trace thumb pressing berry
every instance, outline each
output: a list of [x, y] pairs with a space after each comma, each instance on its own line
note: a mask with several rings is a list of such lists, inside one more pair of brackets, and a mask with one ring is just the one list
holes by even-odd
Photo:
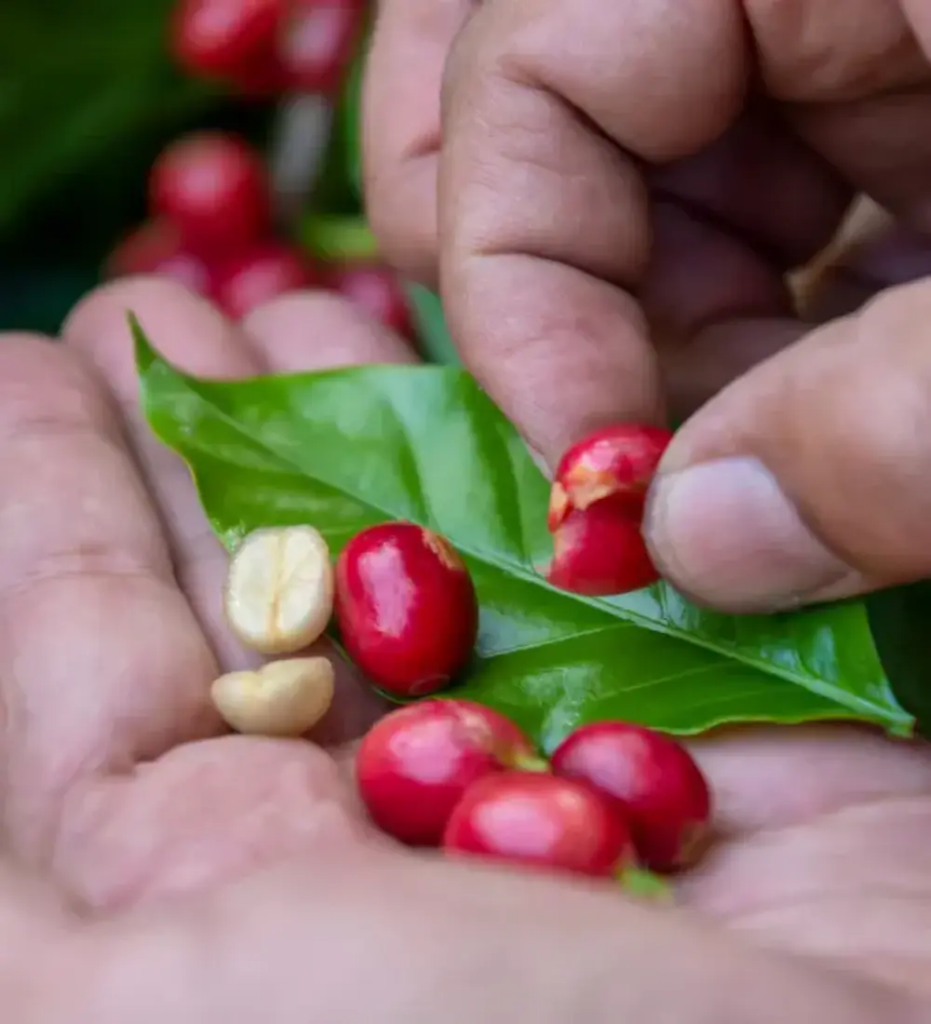
[[336, 617], [345, 649], [355, 663], [370, 680], [383, 689], [402, 696], [423, 696], [445, 687], [469, 660], [477, 636], [478, 610], [474, 586], [465, 565], [449, 542], [435, 533], [410, 522], [390, 522], [366, 529], [350, 540], [338, 558], [336, 568]]
[[594, 877], [620, 877], [636, 860], [628, 826], [607, 800], [591, 787], [549, 774], [524, 772], [507, 772], [485, 776], [470, 787], [453, 811], [444, 834], [443, 849], [450, 853], [475, 855], [507, 862]]
[[617, 722], [604, 722], [580, 727], [567, 737], [553, 753], [551, 763], [554, 774], [587, 783], [611, 800], [630, 825], [641, 863], [655, 871], [669, 871], [688, 866], [694, 860], [707, 836], [711, 809], [711, 797], [708, 783], [689, 752], [672, 738], [641, 726]]
[[373, 821], [386, 833], [410, 845], [439, 845], [451, 812], [471, 784], [483, 776], [513, 767], [537, 764], [532, 745], [515, 724], [489, 708], [466, 700], [430, 699], [394, 711], [381, 720], [364, 736], [356, 756], [356, 776], [361, 797]]
[[547, 522], [554, 539], [554, 557], [546, 575], [549, 582], [563, 589], [590, 596], [618, 594], [639, 589], [659, 579], [641, 532], [646, 493], [664, 451], [672, 436], [668, 430], [647, 425], [619, 424], [597, 431], [570, 448], [559, 461], [552, 485]]

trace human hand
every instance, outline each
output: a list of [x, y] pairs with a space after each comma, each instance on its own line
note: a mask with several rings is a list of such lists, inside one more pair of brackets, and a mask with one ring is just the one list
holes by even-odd
[[607, 1024], [620, 1019], [821, 1023], [916, 1024], [929, 1018], [931, 928], [931, 761], [927, 749], [854, 728], [734, 729], [695, 745], [717, 795], [719, 844], [706, 862], [677, 886], [682, 910], [646, 906], [598, 886], [452, 863], [404, 850], [375, 835], [358, 811], [346, 770], [346, 745], [382, 710], [349, 670], [340, 672], [338, 702], [312, 742], [225, 736], [207, 696], [217, 671], [253, 663], [225, 631], [218, 613], [227, 557], [207, 528], [184, 465], [152, 438], [140, 417], [125, 309], [135, 310], [169, 360], [201, 376], [230, 377], [356, 362], [411, 361], [404, 343], [330, 296], [301, 294], [279, 300], [235, 327], [172, 282], [128, 279], [91, 296], [69, 318], [61, 345], [22, 335], [0, 338], [0, 682], [4, 725], [0, 737], [4, 869], [0, 875], [0, 1001], [10, 1021], [188, 1024], [378, 1020], [380, 1024], [456, 1024], [467, 1021]]
[[[929, 153], [924, 128], [931, 105], [931, 10], [919, 0], [800, 0], [796, 2], [693, 0], [671, 6], [644, 0], [483, 0], [383, 0], [370, 62], [366, 109], [367, 185], [372, 220], [392, 261], [429, 284], [440, 274], [449, 325], [466, 364], [551, 465], [568, 445], [605, 422], [691, 417], [671, 445], [650, 501], [646, 536], [665, 576], [699, 601], [735, 611], [769, 610], [854, 594], [931, 574], [931, 494], [927, 411], [931, 406], [931, 347], [925, 343], [931, 281], [894, 288], [850, 317], [841, 316], [881, 287], [931, 274], [928, 208]], [[784, 274], [810, 260], [832, 237], [855, 192], [869, 192], [896, 220], [857, 252], [857, 274], [819, 305], [838, 318], [814, 328], [797, 317]], [[440, 156], [440, 80], [445, 69], [442, 138]]]

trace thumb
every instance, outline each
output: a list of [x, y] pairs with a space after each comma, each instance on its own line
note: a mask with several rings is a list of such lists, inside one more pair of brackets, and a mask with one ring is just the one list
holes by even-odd
[[657, 564], [668, 579], [699, 602], [734, 612], [773, 611], [846, 596], [931, 575], [931, 280], [887, 291], [855, 314], [826, 324], [732, 383], [685, 423], [668, 449], [650, 496], [644, 531]]

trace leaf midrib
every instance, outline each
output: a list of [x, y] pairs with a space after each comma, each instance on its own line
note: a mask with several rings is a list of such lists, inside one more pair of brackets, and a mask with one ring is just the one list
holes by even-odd
[[[616, 606], [602, 599], [577, 595], [567, 598], [565, 593], [522, 566], [507, 562], [490, 552], [480, 551], [456, 541], [459, 550], [478, 562], [494, 568], [504, 575], [519, 578], [563, 599], [585, 604], [604, 612], [609, 619], [638, 626], [712, 652], [724, 659], [738, 662], [765, 675], [781, 679], [809, 690], [843, 707], [875, 716], [880, 715], [884, 720], [908, 725], [913, 718], [905, 712], [898, 716], [887, 707], [878, 705], [865, 698], [813, 676], [800, 676], [761, 659], [756, 659], [734, 649], [725, 649], [695, 634]], [[274, 449], [262, 438], [255, 438], [235, 419], [209, 400], [199, 387], [210, 387], [212, 382], [202, 382], [183, 376], [153, 351], [154, 359], [142, 373], [147, 376], [153, 369], [161, 369], [177, 384], [192, 394], [223, 422], [252, 444], [256, 444], [285, 467], [307, 478], [316, 479], [334, 491], [391, 519], [395, 518], [395, 513], [370, 500], [353, 494], [342, 485], [334, 483], [321, 476], [311, 477], [304, 467]], [[425, 367], [427, 371], [445, 376], [463, 376], [466, 372], [457, 369]], [[347, 369], [334, 369], [318, 375], [337, 376], [346, 373]], [[193, 477], [198, 480], [196, 469], [190, 466]]]

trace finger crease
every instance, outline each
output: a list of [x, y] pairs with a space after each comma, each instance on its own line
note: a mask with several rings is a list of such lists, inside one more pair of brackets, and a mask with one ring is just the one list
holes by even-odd
[[86, 545], [76, 549], [46, 554], [32, 563], [28, 569], [13, 580], [0, 580], [0, 600], [6, 600], [50, 583], [55, 583], [63, 579], [108, 580], [133, 578], [150, 581], [154, 578], [161, 582], [174, 581], [167, 563], [159, 564], [161, 560], [139, 558], [125, 551], [118, 551], [106, 545]]

